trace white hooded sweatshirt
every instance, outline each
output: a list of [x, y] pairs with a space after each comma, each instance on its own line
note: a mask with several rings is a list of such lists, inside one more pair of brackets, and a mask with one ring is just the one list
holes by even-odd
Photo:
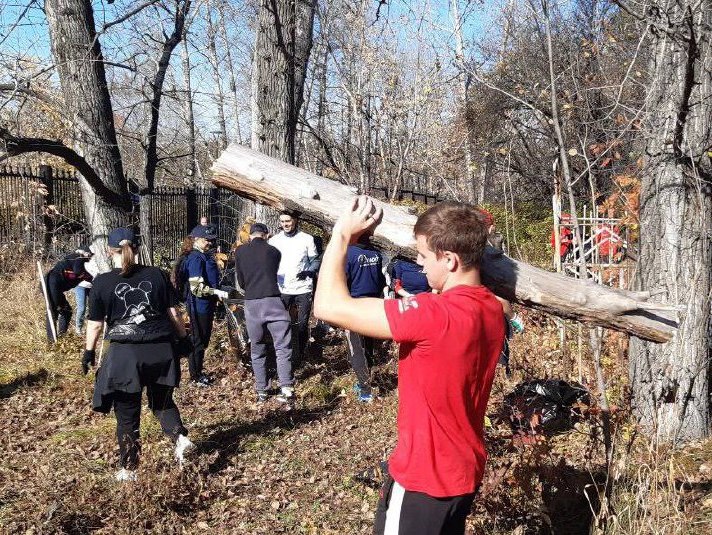
[[313, 282], [310, 276], [302, 280], [297, 280], [297, 274], [310, 269], [310, 265], [318, 256], [313, 236], [298, 230], [293, 236], [289, 236], [282, 231], [269, 239], [268, 243], [278, 249], [282, 255], [278, 271], [278, 286], [282, 294], [298, 295], [311, 292], [313, 287]]

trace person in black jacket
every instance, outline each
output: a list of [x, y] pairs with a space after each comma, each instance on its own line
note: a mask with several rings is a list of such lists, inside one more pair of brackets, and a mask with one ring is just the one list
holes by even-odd
[[146, 387], [149, 406], [158, 419], [165, 434], [173, 439], [175, 446], [174, 454], [178, 462], [182, 463], [187, 452], [194, 448], [172, 397], [174, 388], [179, 385], [180, 371], [178, 356], [188, 353], [191, 348], [182, 320], [175, 308], [178, 300], [167, 274], [158, 268], [136, 264], [137, 242], [131, 229], [117, 228], [108, 235], [109, 252], [115, 265], [120, 267], [96, 277], [90, 296], [86, 343], [82, 364], [85, 375], [95, 363], [95, 349], [105, 322], [106, 337], [110, 342], [108, 352], [97, 372], [92, 406], [95, 411], [107, 413], [113, 408], [116, 417], [121, 469], [116, 474], [117, 481], [135, 481], [140, 451], [139, 433], [142, 391]]
[[258, 402], [265, 402], [268, 398], [269, 377], [267, 373], [266, 360], [265, 328], [269, 331], [272, 337], [276, 354], [278, 378], [280, 383], [281, 393], [277, 400], [289, 403], [294, 399], [290, 318], [283, 302], [277, 282], [277, 274], [281, 258], [279, 250], [267, 243], [268, 229], [263, 223], [254, 223], [250, 229], [250, 243], [235, 249], [235, 269], [238, 282], [245, 292], [245, 315], [248, 334], [251, 341], [251, 359], [255, 377]]
[[51, 268], [45, 277], [49, 306], [53, 318], [46, 317], [46, 327], [47, 337], [50, 343], [53, 339], [50, 321], [57, 322], [57, 335], [63, 335], [68, 329], [72, 313], [72, 309], [65, 295], [66, 292], [74, 288], [84, 281], [91, 282], [93, 277], [86, 269], [86, 262], [94, 255], [88, 246], [82, 246], [72, 253], [66, 256]]

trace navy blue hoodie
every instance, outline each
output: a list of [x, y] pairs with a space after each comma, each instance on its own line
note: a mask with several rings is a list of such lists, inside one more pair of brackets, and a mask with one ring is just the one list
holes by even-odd
[[380, 252], [366, 245], [357, 244], [355, 245], [349, 245], [347, 249], [346, 272], [348, 288], [352, 297], [382, 297], [382, 291], [385, 285], [385, 278], [382, 270], [383, 264], [383, 258]]

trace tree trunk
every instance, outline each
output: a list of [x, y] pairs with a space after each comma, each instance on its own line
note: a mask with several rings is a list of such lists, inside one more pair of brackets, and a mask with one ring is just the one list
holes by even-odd
[[218, 56], [216, 34], [217, 30], [212, 19], [212, 7], [209, 2], [206, 6], [206, 21], [208, 28], [207, 36], [208, 44], [208, 57], [215, 86], [215, 94], [214, 99], [216, 103], [218, 114], [218, 122], [220, 138], [219, 147], [222, 151], [227, 145], [228, 141], [227, 127], [225, 111], [225, 97], [222, 85], [222, 73]]
[[[525, 305], [565, 317], [618, 330], [658, 342], [670, 340], [675, 329], [675, 313], [664, 305], [647, 303], [647, 294], [618, 290], [545, 271], [490, 252], [482, 263], [483, 282], [496, 293], [509, 300], [515, 300]], [[232, 144], [213, 165], [213, 181], [216, 185], [230, 189], [245, 197], [277, 209], [291, 208], [301, 210], [303, 219], [319, 226], [328, 231], [346, 206], [353, 200], [353, 189], [336, 182], [313, 174], [247, 148]], [[415, 258], [414, 238], [412, 232], [416, 217], [405, 208], [377, 202], [384, 210], [383, 222], [375, 229], [374, 241], [378, 246], [392, 253]]]
[[312, 34], [316, 0], [260, 0], [252, 74], [252, 148], [292, 164], [295, 160], [296, 136], [298, 119], [303, 100], [304, 79], [312, 44]]
[[[460, 15], [459, 0], [450, 0], [451, 15], [456, 42], [455, 61], [458, 71], [458, 81], [461, 112], [462, 117], [466, 116], [469, 103], [468, 95], [470, 82], [465, 61], [464, 41], [462, 28], [463, 22]], [[478, 195], [481, 189], [473, 171], [473, 159], [471, 138], [469, 130], [468, 120], [462, 120], [462, 126], [464, 133], [463, 147], [464, 153], [464, 166], [462, 178], [460, 182], [460, 191], [466, 194], [469, 200], [479, 205], [482, 204], [483, 199]]]
[[193, 96], [191, 74], [191, 65], [187, 39], [188, 33], [187, 29], [184, 30], [183, 41], [181, 51], [181, 56], [183, 80], [185, 88], [185, 99], [183, 104], [187, 129], [188, 141], [189, 162], [186, 171], [186, 176], [184, 179], [185, 185], [194, 186], [196, 179], [196, 174], [201, 179], [201, 175], [197, 160], [196, 147], [196, 138], [194, 112]]
[[641, 423], [650, 433], [665, 441], [682, 442], [707, 436], [710, 432], [710, 368], [712, 360], [712, 338], [710, 318], [710, 299], [712, 287], [712, 166], [710, 159], [712, 104], [712, 0], [675, 2], [671, 1], [650, 8], [654, 51], [651, 68], [653, 79], [648, 100], [647, 170], [643, 175], [641, 198], [641, 231], [638, 285], [660, 299], [683, 306], [679, 328], [670, 343], [659, 345], [633, 339], [631, 343], [630, 375], [634, 399], [634, 410]]
[[[90, 0], [45, 0], [45, 11], [48, 22], [52, 51], [63, 95], [66, 115], [73, 118], [75, 137], [73, 141], [74, 148], [96, 172], [107, 187], [123, 197], [128, 197], [115, 131], [112, 107], [108, 91], [102, 54], [95, 28], [92, 6]], [[102, 200], [82, 177], [80, 183], [87, 222], [98, 253], [102, 258], [107, 235], [110, 229], [124, 222], [124, 213], [121, 209]]]
[[233, 107], [235, 131], [233, 138], [237, 143], [242, 143], [242, 139], [240, 121], [240, 100], [238, 93], [235, 70], [231, 50], [232, 44], [228, 36], [224, 13], [229, 7], [228, 2], [221, 2], [217, 11], [218, 15], [218, 25], [225, 49], [226, 57], [226, 61], [229, 77], [229, 87], [233, 102]]

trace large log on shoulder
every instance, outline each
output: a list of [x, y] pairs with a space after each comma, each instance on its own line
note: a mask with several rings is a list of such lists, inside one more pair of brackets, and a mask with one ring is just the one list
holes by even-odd
[[[559, 316], [628, 333], [643, 339], [658, 342], [670, 341], [677, 326], [675, 307], [652, 302], [648, 293], [618, 290], [554, 273], [514, 260], [492, 249], [487, 251], [481, 267], [483, 281], [495, 294], [512, 301]], [[228, 147], [213, 165], [213, 183], [236, 192], [242, 196], [277, 209], [294, 209], [302, 212], [302, 218], [328, 231], [340, 214], [350, 204], [355, 192], [349, 187], [298, 168], [245, 147], [233, 144]], [[391, 253], [411, 258], [416, 256], [412, 231], [416, 218], [407, 208], [376, 201], [383, 209], [384, 216], [374, 235], [375, 244]]]

